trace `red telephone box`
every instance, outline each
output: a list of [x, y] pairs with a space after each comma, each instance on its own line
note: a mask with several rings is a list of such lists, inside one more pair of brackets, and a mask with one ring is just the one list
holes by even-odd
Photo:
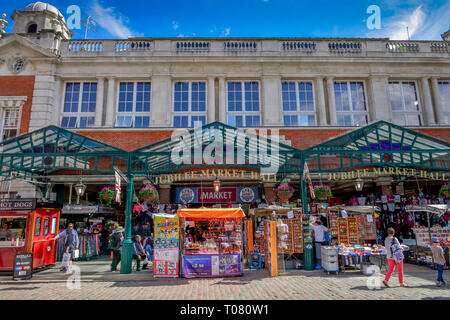
[[[8, 211], [0, 212], [0, 270], [5, 270], [12, 271], [15, 254], [19, 252], [33, 252], [33, 269], [39, 268], [45, 266], [55, 263], [56, 259], [56, 242], [55, 237], [58, 233], [59, 229], [60, 209], [48, 209], [43, 208], [29, 211]], [[3, 227], [6, 223], [7, 227]]]

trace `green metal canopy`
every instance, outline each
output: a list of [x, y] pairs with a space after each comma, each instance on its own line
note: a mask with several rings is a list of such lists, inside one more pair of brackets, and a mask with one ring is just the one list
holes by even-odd
[[420, 133], [400, 126], [383, 121], [379, 121], [312, 147], [303, 151], [306, 160], [312, 172], [343, 170], [368, 166], [409, 166], [448, 171], [450, 166], [450, 143]]
[[86, 172], [105, 174], [110, 174], [114, 173], [114, 166], [126, 167], [126, 163], [128, 159], [128, 152], [120, 149], [69, 131], [55, 126], [50, 126], [37, 130], [3, 142], [0, 145], [0, 176], [10, 176], [12, 172], [18, 172], [31, 177], [41, 175], [47, 175], [60, 170], [76, 170]]
[[[183, 130], [171, 138], [156, 143], [132, 152], [132, 174], [159, 174], [214, 165], [255, 169], [260, 170], [272, 166], [278, 168], [278, 172], [298, 172], [301, 165], [301, 150], [272, 140], [270, 136], [263, 138], [254, 131], [240, 129], [218, 122], [214, 122], [197, 129]], [[208, 152], [216, 159], [206, 163], [203, 158], [195, 159], [195, 152], [200, 150], [203, 154]], [[173, 156], [183, 152], [188, 154], [188, 160], [180, 164], [173, 160]], [[272, 142], [278, 147], [273, 149]], [[216, 147], [213, 151], [212, 145]]]

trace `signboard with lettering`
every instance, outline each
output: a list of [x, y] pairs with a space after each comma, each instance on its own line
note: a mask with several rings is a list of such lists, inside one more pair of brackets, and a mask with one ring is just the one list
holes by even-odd
[[14, 261], [13, 278], [15, 280], [27, 280], [32, 278], [33, 255], [32, 253], [24, 252], [20, 253], [16, 253]]
[[223, 276], [234, 276], [242, 274], [242, 270], [240, 254], [232, 254], [228, 255], [183, 255], [183, 277], [200, 277]]
[[0, 199], [0, 211], [7, 211], [26, 210], [34, 210], [36, 207], [36, 199]]
[[257, 201], [259, 196], [258, 192], [258, 188], [254, 187], [242, 187], [236, 188], [232, 187], [228, 188], [221, 188], [219, 192], [215, 192], [213, 188], [191, 188], [188, 187], [184, 188], [176, 188], [176, 202], [185, 204], [190, 203], [252, 203]]
[[178, 257], [179, 247], [179, 219], [177, 216], [161, 215], [154, 215], [154, 277], [178, 277], [178, 267], [179, 261]]

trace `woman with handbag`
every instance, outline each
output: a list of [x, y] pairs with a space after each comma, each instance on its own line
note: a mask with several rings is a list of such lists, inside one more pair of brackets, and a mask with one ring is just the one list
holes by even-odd
[[392, 228], [388, 228], [387, 232], [389, 236], [385, 240], [385, 246], [387, 254], [387, 259], [389, 267], [384, 280], [383, 283], [386, 287], [390, 287], [389, 286], [388, 282], [391, 276], [394, 271], [395, 267], [397, 267], [399, 282], [401, 287], [409, 287], [405, 282], [404, 284], [403, 263], [404, 257], [403, 253], [403, 249], [400, 243], [396, 237], [394, 237], [396, 231]]

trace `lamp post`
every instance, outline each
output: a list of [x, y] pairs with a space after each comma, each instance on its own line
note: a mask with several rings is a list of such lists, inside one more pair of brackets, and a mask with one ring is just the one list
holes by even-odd
[[359, 178], [354, 181], [354, 185], [357, 192], [361, 192], [363, 190], [364, 182], [361, 178]]
[[74, 186], [76, 194], [77, 194], [77, 206], [79, 203], [79, 198], [83, 196], [85, 192], [86, 189], [86, 185], [84, 185], [81, 178], [80, 177], [80, 182]]

